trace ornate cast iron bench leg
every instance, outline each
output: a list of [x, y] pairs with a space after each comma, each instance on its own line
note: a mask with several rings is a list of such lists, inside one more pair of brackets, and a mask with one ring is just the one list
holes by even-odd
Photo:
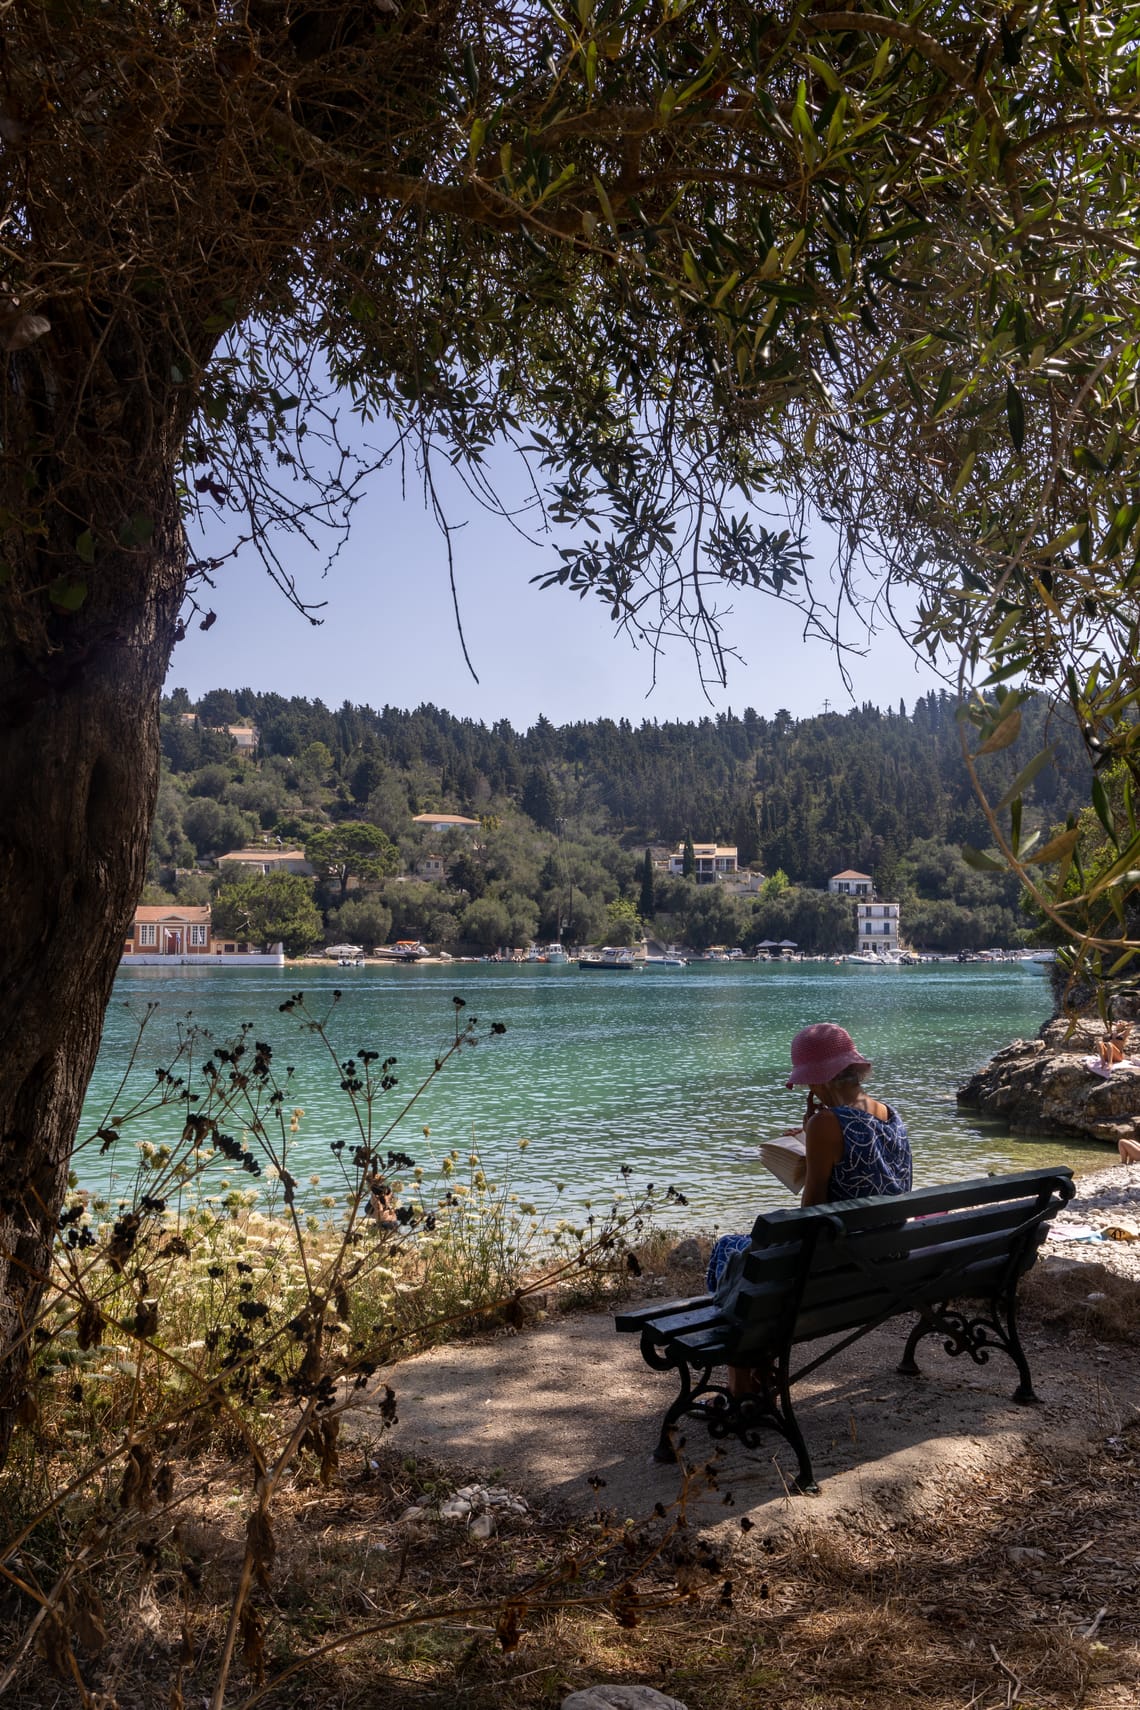
[[[702, 1418], [713, 1441], [735, 1438], [748, 1450], [760, 1449], [765, 1434], [773, 1431], [785, 1439], [797, 1457], [798, 1469], [793, 1486], [803, 1494], [819, 1494], [807, 1445], [795, 1416], [791, 1398], [787, 1353], [769, 1367], [755, 1368], [760, 1386], [758, 1392], [734, 1398], [723, 1386], [710, 1382], [712, 1367], [701, 1368], [694, 1383], [691, 1368], [683, 1356], [671, 1359], [668, 1350], [658, 1350], [650, 1338], [642, 1354], [656, 1370], [676, 1370], [680, 1381], [680, 1392], [663, 1417], [660, 1434], [651, 1459], [662, 1464], [673, 1464], [678, 1460], [675, 1438], [678, 1425], [684, 1417]], [[704, 1395], [718, 1397], [714, 1407], [703, 1408], [698, 1404]]]
[[768, 1364], [752, 1368], [758, 1387], [755, 1392], [726, 1397], [727, 1406], [708, 1415], [708, 1431], [715, 1440], [734, 1436], [748, 1451], [761, 1449], [765, 1435], [774, 1431], [786, 1441], [797, 1457], [798, 1469], [793, 1486], [803, 1494], [818, 1494], [819, 1488], [816, 1482], [807, 1445], [796, 1419], [791, 1397], [788, 1351]]
[[[682, 1362], [677, 1367], [681, 1382], [681, 1393], [669, 1408], [664, 1417], [658, 1442], [652, 1453], [652, 1460], [662, 1464], [674, 1464], [678, 1459], [674, 1438], [675, 1430], [680, 1419], [691, 1410], [693, 1401], [693, 1389], [688, 1365]], [[707, 1370], [703, 1375], [707, 1378]]]
[[674, 1436], [678, 1423], [683, 1417], [696, 1411], [694, 1404], [699, 1396], [713, 1387], [709, 1382], [712, 1367], [704, 1367], [695, 1386], [692, 1381], [690, 1365], [683, 1354], [675, 1355], [667, 1348], [659, 1348], [651, 1331], [647, 1330], [642, 1336], [641, 1347], [642, 1357], [653, 1370], [677, 1372], [680, 1382], [680, 1392], [665, 1414], [657, 1444], [652, 1453], [652, 1460], [664, 1464], [674, 1464], [677, 1458]]
[[1001, 1300], [995, 1296], [988, 1301], [989, 1315], [970, 1316], [964, 1311], [950, 1311], [948, 1303], [923, 1311], [912, 1329], [897, 1370], [906, 1375], [922, 1375], [914, 1357], [919, 1342], [928, 1335], [944, 1336], [944, 1350], [953, 1357], [966, 1353], [978, 1366], [988, 1363], [990, 1352], [995, 1348], [1007, 1354], [1017, 1367], [1020, 1380], [1012, 1398], [1023, 1406], [1037, 1403], [1028, 1362], [1018, 1334], [1016, 1320], [1016, 1280]]

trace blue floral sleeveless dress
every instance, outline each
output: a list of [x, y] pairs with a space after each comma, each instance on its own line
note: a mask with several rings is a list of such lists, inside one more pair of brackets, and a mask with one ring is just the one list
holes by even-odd
[[[908, 1192], [912, 1184], [912, 1155], [906, 1128], [898, 1112], [887, 1105], [888, 1115], [885, 1121], [855, 1107], [832, 1107], [843, 1136], [843, 1153], [829, 1176], [827, 1203]], [[751, 1234], [730, 1234], [717, 1239], [710, 1258], [706, 1281], [710, 1293], [715, 1291], [730, 1255], [750, 1245]]]

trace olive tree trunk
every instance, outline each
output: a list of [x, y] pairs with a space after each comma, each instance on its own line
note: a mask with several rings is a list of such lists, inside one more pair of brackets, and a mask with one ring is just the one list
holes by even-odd
[[[139, 471], [133, 494], [138, 511], [154, 525], [147, 544], [67, 558], [61, 542], [77, 536], [75, 491], [43, 541], [9, 566], [13, 599], [4, 598], [0, 638], [0, 1465], [5, 1457], [27, 1380], [28, 1364], [76, 1132], [128, 923], [143, 882], [159, 770], [158, 705], [185, 584], [185, 551], [171, 471]], [[23, 622], [44, 582], [61, 589], [61, 574], [87, 589], [80, 609], [54, 611], [37, 624]], [[86, 514], [100, 510], [95, 494]]]

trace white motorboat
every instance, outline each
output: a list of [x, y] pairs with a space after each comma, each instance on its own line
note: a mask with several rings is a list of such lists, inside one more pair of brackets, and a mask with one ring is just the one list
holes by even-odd
[[374, 953], [377, 959], [405, 963], [411, 963], [431, 955], [428, 949], [419, 941], [400, 940], [394, 944], [377, 947]]
[[600, 950], [583, 952], [578, 961], [579, 969], [618, 971], [632, 970], [636, 965], [632, 950], [626, 947], [603, 946]]

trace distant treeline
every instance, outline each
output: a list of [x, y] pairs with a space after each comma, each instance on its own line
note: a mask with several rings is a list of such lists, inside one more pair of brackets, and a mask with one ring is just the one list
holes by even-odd
[[[786, 889], [818, 891], [836, 871], [850, 866], [874, 875], [879, 892], [910, 903], [903, 929], [913, 942], [950, 949], [1007, 938], [1026, 927], [1012, 880], [973, 872], [959, 861], [958, 846], [990, 841], [962, 759], [954, 700], [946, 694], [927, 694], [907, 712], [864, 707], [797, 720], [784, 710], [768, 720], [750, 708], [688, 723], [597, 720], [556, 727], [542, 717], [526, 732], [501, 721], [489, 727], [426, 704], [412, 711], [345, 704], [337, 710], [303, 698], [217, 688], [194, 703], [178, 689], [163, 704], [162, 737], [167, 773], [156, 819], [153, 880], [177, 895], [174, 873], [207, 858], [268, 833], [302, 845], [315, 828], [350, 820], [380, 827], [399, 848], [408, 872], [425, 847], [412, 816], [430, 810], [480, 817], [490, 829], [473, 850], [451, 849], [447, 884], [431, 886], [433, 924], [463, 942], [462, 910], [476, 902], [505, 902], [513, 933], [534, 916], [534, 931], [554, 936], [568, 924], [566, 894], [573, 887], [581, 934], [608, 926], [605, 911], [619, 901], [645, 915], [642, 860], [646, 847], [677, 846], [687, 837], [737, 845], [740, 863], [783, 878], [765, 899], [743, 901], [712, 923], [710, 898], [700, 899], [696, 937], [798, 936], [757, 927], [759, 916], [794, 925]], [[1055, 755], [1026, 792], [1024, 826], [1053, 825], [1087, 801], [1088, 763], [1072, 721], [1030, 701], [1015, 745], [980, 762], [994, 799], [1040, 749], [1051, 745]], [[681, 895], [659, 884], [653, 907], [684, 937], [696, 888], [689, 882]], [[326, 929], [335, 928], [346, 903], [344, 886], [317, 890]], [[229, 725], [255, 725], [259, 736], [256, 760], [238, 759]], [[816, 935], [829, 941], [840, 928], [829, 910]], [[802, 915], [821, 910], [801, 896], [799, 930], [813, 936]], [[370, 889], [390, 908], [394, 887], [387, 881]], [[514, 866], [504, 851], [513, 844], [521, 853]]]

